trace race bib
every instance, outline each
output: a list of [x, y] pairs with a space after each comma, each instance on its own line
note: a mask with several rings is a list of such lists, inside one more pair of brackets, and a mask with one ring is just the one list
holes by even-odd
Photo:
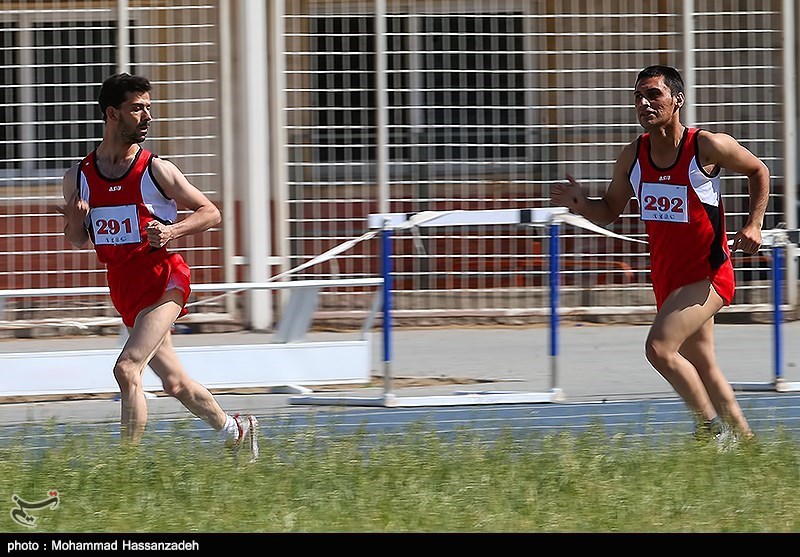
[[93, 229], [95, 245], [116, 245], [140, 243], [141, 239], [138, 223], [136, 205], [126, 205], [124, 206], [98, 207], [91, 209], [91, 224]]
[[642, 220], [684, 223], [688, 222], [687, 186], [679, 185], [651, 183], [644, 182], [642, 186], [640, 202]]

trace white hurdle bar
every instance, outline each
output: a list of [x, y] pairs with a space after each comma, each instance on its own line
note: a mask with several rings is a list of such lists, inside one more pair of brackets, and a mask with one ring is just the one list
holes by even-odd
[[[736, 382], [731, 384], [735, 391], [762, 392], [800, 392], [800, 382], [790, 382], [785, 380], [783, 370], [783, 352], [784, 348], [782, 330], [784, 305], [782, 300], [784, 280], [784, 262], [787, 257], [797, 258], [800, 254], [798, 247], [800, 243], [800, 230], [787, 231], [780, 230], [772, 235], [764, 236], [763, 245], [771, 247], [771, 285], [773, 300], [773, 380], [768, 382]], [[789, 281], [794, 281], [795, 277], [789, 277]]]
[[[563, 402], [565, 398], [563, 391], [557, 385], [559, 253], [559, 224], [557, 216], [568, 211], [564, 208], [537, 208], [533, 209], [509, 209], [436, 212], [411, 214], [403, 213], [369, 214], [367, 223], [371, 229], [381, 228], [381, 272], [383, 280], [383, 364], [384, 380], [383, 395], [376, 397], [347, 397], [307, 395], [290, 397], [290, 404], [397, 407], [418, 407]], [[461, 392], [451, 395], [397, 396], [393, 391], [391, 364], [391, 293], [392, 285], [391, 246], [392, 230], [416, 227], [500, 225], [548, 225], [550, 234], [549, 248], [550, 306], [550, 355], [551, 389], [543, 392]]]
[[[232, 292], [262, 289], [291, 289], [292, 294], [270, 343], [203, 346], [177, 346], [176, 352], [192, 377], [208, 388], [229, 389], [259, 387], [270, 387], [275, 392], [312, 392], [306, 385], [347, 384], [365, 384], [371, 380], [372, 360], [368, 332], [380, 301], [380, 288], [376, 291], [371, 311], [357, 339], [328, 341], [301, 342], [313, 317], [320, 289], [334, 287], [380, 286], [384, 282], [380, 277], [356, 279], [322, 280], [302, 280], [279, 282], [199, 284], [192, 285], [193, 292]], [[107, 393], [118, 392], [118, 386], [111, 373], [120, 349], [53, 350], [39, 353], [17, 352], [0, 352], [0, 396]], [[9, 297], [43, 297], [108, 294], [108, 287], [75, 287], [68, 288], [0, 290], [0, 300]], [[161, 380], [147, 367], [143, 376], [144, 391], [161, 390]]]

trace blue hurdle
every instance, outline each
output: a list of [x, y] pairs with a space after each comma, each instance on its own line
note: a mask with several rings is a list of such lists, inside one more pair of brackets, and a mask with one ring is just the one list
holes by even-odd
[[[605, 233], [589, 223], [580, 222], [564, 208], [538, 208], [532, 209], [468, 210], [415, 213], [381, 213], [368, 215], [369, 229], [381, 229], [381, 270], [383, 281], [383, 361], [384, 387], [382, 395], [377, 397], [339, 397], [306, 395], [289, 398], [291, 404], [343, 405], [396, 407], [445, 406], [466, 405], [563, 402], [566, 398], [563, 390], [558, 387], [560, 234], [561, 221]], [[392, 287], [391, 240], [393, 231], [418, 227], [496, 225], [500, 224], [548, 226], [549, 235], [549, 353], [551, 384], [549, 390], [542, 392], [462, 392], [452, 395], [398, 396], [393, 393], [391, 362], [392, 341], [391, 293]], [[799, 232], [777, 229], [764, 235], [764, 246], [772, 246], [773, 334], [774, 375], [773, 381], [759, 383], [733, 383], [733, 389], [751, 391], [776, 391], [781, 392], [800, 391], [800, 383], [786, 381], [783, 376], [782, 295], [784, 284], [783, 270], [786, 252], [790, 250], [790, 257], [797, 257], [797, 241], [793, 236]]]
[[783, 323], [784, 319], [783, 312], [784, 268], [787, 257], [798, 257], [797, 243], [800, 243], [799, 231], [777, 230], [764, 237], [764, 244], [771, 247], [771, 280], [773, 315], [772, 323], [773, 327], [773, 376], [771, 381], [763, 382], [741, 382], [731, 383], [735, 391], [753, 391], [796, 392], [800, 391], [800, 382], [790, 382], [785, 380], [783, 366], [784, 362], [783, 355]]
[[[558, 216], [567, 213], [566, 208], [536, 208], [532, 209], [514, 209], [405, 213], [389, 213], [369, 214], [368, 219], [369, 229], [381, 229], [381, 272], [383, 280], [383, 323], [382, 327], [384, 388], [382, 395], [375, 397], [361, 397], [310, 395], [294, 396], [289, 399], [290, 404], [402, 407], [451, 406], [486, 404], [509, 404], [561, 402], [565, 400], [564, 392], [557, 385], [559, 274], [559, 227]], [[392, 287], [391, 270], [391, 241], [393, 230], [411, 229], [415, 227], [501, 225], [540, 225], [549, 227], [550, 340], [549, 345], [551, 389], [541, 392], [488, 391], [460, 392], [450, 395], [398, 396], [393, 391], [393, 381], [391, 365], [392, 345], [391, 291]]]

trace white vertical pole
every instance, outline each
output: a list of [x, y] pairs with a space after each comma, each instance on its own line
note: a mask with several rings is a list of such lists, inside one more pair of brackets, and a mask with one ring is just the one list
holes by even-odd
[[[270, 179], [273, 192], [275, 221], [273, 228], [275, 235], [275, 245], [278, 251], [279, 263], [278, 272], [282, 273], [290, 269], [289, 220], [289, 190], [287, 176], [287, 147], [285, 105], [286, 78], [285, 73], [285, 45], [284, 41], [285, 21], [285, 0], [272, 0], [269, 4], [269, 46], [268, 50], [269, 74], [270, 167]], [[282, 288], [277, 294], [283, 307], [288, 291]]]
[[117, 73], [130, 72], [129, 37], [129, 11], [128, 0], [117, 0], [117, 20], [118, 24], [117, 35]]
[[[795, 30], [795, 0], [783, 0], [782, 5], [783, 49], [783, 76], [782, 80], [783, 94], [784, 188], [784, 205], [783, 209], [785, 221], [788, 229], [793, 230], [798, 229], [798, 219], [797, 182], [797, 139], [796, 132], [797, 118], [796, 95], [797, 79], [796, 81]], [[797, 274], [798, 268], [798, 260], [790, 255], [785, 258], [787, 283], [787, 302], [791, 308], [797, 308], [798, 298]]]
[[[234, 166], [234, 149], [233, 145], [234, 129], [233, 93], [232, 89], [233, 77], [233, 63], [231, 28], [231, 0], [221, 0], [219, 8], [220, 110], [220, 130], [221, 186], [223, 246], [223, 269], [225, 281], [231, 283], [237, 280], [234, 263], [236, 226], [235, 221]], [[225, 300], [227, 314], [233, 315], [236, 309], [235, 297], [227, 296]]]
[[[386, 61], [386, 0], [375, 0], [374, 7], [375, 73], [376, 131], [376, 181], [378, 192], [378, 210], [382, 213], [389, 213], [390, 204], [388, 181], [388, 163], [389, 159], [388, 142], [387, 86]], [[384, 397], [393, 397], [391, 358], [391, 238], [391, 230], [387, 228], [382, 231], [381, 242], [382, 273], [384, 278], [383, 297], [383, 331], [384, 353], [383, 371], [384, 381]]]
[[681, 111], [681, 120], [684, 125], [689, 126], [696, 125], [697, 121], [695, 86], [695, 69], [694, 62], [695, 52], [694, 29], [694, 0], [683, 0], [683, 17], [682, 21], [683, 27], [683, 66], [682, 77], [684, 81], [684, 85], [686, 100], [684, 106]]
[[[268, 164], [269, 147], [268, 143], [267, 84], [267, 24], [266, 3], [261, 0], [243, 0], [239, 6], [240, 29], [243, 35], [242, 70], [243, 101], [242, 112], [244, 136], [242, 148], [245, 154], [242, 199], [243, 233], [247, 262], [247, 280], [254, 282], [264, 282], [268, 277], [268, 258], [270, 249], [269, 212], [269, 202], [270, 178]], [[272, 316], [271, 297], [268, 290], [254, 290], [248, 293], [248, 318], [250, 328], [259, 331], [269, 330]]]
[[389, 150], [388, 143], [387, 78], [386, 49], [386, 0], [375, 0], [374, 28], [375, 26], [375, 78], [376, 122], [376, 182], [378, 190], [378, 211], [382, 213], [388, 213], [390, 209], [388, 179]]

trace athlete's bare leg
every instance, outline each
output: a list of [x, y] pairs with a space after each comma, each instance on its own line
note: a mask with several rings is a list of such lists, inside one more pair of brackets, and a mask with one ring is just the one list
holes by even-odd
[[732, 425], [739, 434], [748, 437], [752, 435], [749, 425], [736, 399], [732, 386], [718, 366], [714, 346], [714, 330], [712, 317], [697, 332], [686, 340], [680, 350], [681, 354], [693, 364], [705, 386], [715, 408], [725, 422]]
[[[702, 328], [709, 322], [713, 327], [713, 318], [723, 305], [723, 301], [713, 288], [708, 279], [679, 288], [670, 294], [658, 312], [652, 325], [646, 342], [645, 351], [647, 359], [660, 374], [667, 380], [696, 416], [697, 420], [710, 421], [719, 415], [698, 370], [692, 362], [680, 352], [681, 347]], [[698, 350], [709, 349], [708, 345], [690, 351], [695, 357]], [[713, 351], [713, 343], [709, 346]]]
[[177, 399], [191, 412], [218, 431], [225, 425], [227, 416], [213, 396], [204, 386], [190, 378], [188, 374], [183, 367], [174, 349], [171, 333], [169, 331], [163, 342], [149, 363], [150, 367], [162, 381], [163, 387], [167, 394]]
[[170, 331], [171, 326], [180, 314], [183, 300], [181, 292], [169, 289], [158, 302], [140, 312], [132, 328], [128, 328], [130, 335], [114, 367], [114, 375], [121, 390], [121, 434], [124, 439], [136, 442], [140, 442], [147, 420], [147, 407], [142, 384], [142, 375], [145, 367], [159, 348]]

